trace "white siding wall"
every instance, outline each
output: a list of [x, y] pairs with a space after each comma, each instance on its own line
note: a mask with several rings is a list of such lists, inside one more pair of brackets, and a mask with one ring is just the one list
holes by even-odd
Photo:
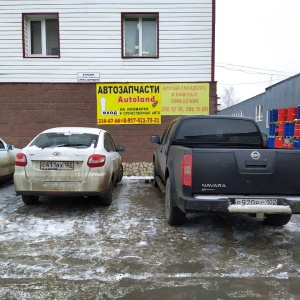
[[[0, 82], [77, 82], [77, 72], [100, 72], [100, 82], [172, 82], [211, 81], [212, 13], [212, 0], [91, 0], [87, 1], [81, 0], [30, 0], [1, 0], [0, 11]], [[150, 58], [122, 59], [121, 54], [121, 12], [159, 12], [159, 59]], [[23, 58], [22, 45], [22, 13], [59, 13], [60, 33], [60, 58]]]

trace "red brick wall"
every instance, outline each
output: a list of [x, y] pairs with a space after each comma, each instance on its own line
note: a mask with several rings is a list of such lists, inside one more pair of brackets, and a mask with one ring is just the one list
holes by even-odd
[[[11, 143], [16, 147], [21, 148], [25, 146], [39, 133], [43, 130], [53, 127], [62, 126], [79, 126], [100, 127], [109, 131], [117, 145], [122, 145], [127, 148], [122, 154], [122, 160], [125, 162], [151, 162], [153, 150], [155, 149], [156, 145], [150, 142], [150, 136], [154, 134], [161, 135], [169, 122], [176, 116], [162, 116], [162, 124], [158, 125], [119, 125], [101, 126], [97, 125], [96, 112], [96, 91], [95, 84], [61, 83], [2, 83], [0, 86], [0, 135], [7, 143]], [[211, 84], [210, 110], [210, 114], [215, 114], [217, 110], [216, 101], [216, 83]]]

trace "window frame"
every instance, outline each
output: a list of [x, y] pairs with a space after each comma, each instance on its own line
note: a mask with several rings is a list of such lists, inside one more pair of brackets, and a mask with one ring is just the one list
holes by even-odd
[[[159, 58], [159, 13], [157, 12], [121, 12], [121, 55], [123, 59], [143, 58], [148, 59], [150, 58], [155, 59]], [[133, 56], [133, 55], [129, 56], [125, 54], [125, 19], [127, 18], [131, 18], [148, 19], [155, 18], [156, 20], [156, 55], [143, 55], [141, 54]], [[140, 49], [142, 48], [141, 46], [143, 41], [141, 39], [139, 42]]]
[[[22, 13], [22, 34], [23, 54], [23, 58], [60, 58], [60, 40], [59, 17], [59, 13], [54, 12], [52, 13]], [[53, 19], [57, 20], [57, 55], [51, 55], [43, 54], [44, 51], [46, 51], [45, 46], [46, 39], [45, 34], [42, 43], [42, 54], [31, 54], [31, 38], [30, 27], [29, 23], [32, 21], [41, 21], [42, 29], [44, 32], [46, 29], [44, 25], [43, 27], [43, 25], [47, 19]]]
[[269, 118], [270, 110], [267, 110], [266, 115], [266, 128], [269, 128]]
[[255, 108], [255, 120], [256, 122], [260, 122], [263, 121], [263, 106], [261, 103], [259, 106], [258, 104]]
[[232, 114], [234, 116], [242, 116], [243, 118], [244, 114], [244, 111], [239, 111]]

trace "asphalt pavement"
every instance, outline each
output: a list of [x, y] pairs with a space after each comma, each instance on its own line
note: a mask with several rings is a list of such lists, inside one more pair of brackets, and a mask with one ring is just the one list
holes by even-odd
[[150, 180], [145, 178], [125, 177], [114, 190], [114, 199], [111, 207], [102, 207], [90, 198], [43, 198], [39, 206], [25, 206], [20, 197], [15, 195], [13, 182], [0, 182], [0, 299], [62, 299], [66, 300], [85, 299], [124, 299], [128, 300], [173, 299], [195, 300], [200, 299], [260, 299], [285, 300], [300, 299], [300, 216], [294, 215], [288, 225], [281, 227], [268, 227], [259, 220], [247, 216], [210, 214], [201, 213], [188, 215], [183, 227], [172, 227], [166, 223], [164, 213], [164, 199], [159, 189], [152, 186]]

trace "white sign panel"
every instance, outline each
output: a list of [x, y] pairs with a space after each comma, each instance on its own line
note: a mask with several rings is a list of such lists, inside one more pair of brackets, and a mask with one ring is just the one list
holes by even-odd
[[77, 82], [100, 82], [100, 73], [83, 72], [78, 72], [77, 75]]

